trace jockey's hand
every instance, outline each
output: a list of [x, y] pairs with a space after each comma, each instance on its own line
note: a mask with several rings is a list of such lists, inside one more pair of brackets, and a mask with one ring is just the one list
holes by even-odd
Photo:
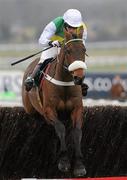
[[55, 47], [60, 47], [61, 45], [59, 41], [57, 40], [53, 41], [50, 41], [49, 44], [50, 46]]
[[88, 85], [84, 83], [84, 84], [81, 85], [82, 91], [82, 95], [85, 96], [87, 95], [87, 93], [89, 86]]

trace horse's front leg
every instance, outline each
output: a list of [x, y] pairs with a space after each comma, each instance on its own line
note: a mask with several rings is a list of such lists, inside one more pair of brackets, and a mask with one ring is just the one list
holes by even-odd
[[45, 110], [45, 112], [44, 116], [47, 121], [54, 126], [56, 133], [58, 136], [60, 140], [60, 157], [58, 165], [59, 170], [64, 171], [62, 172], [66, 172], [69, 171], [70, 167], [70, 162], [68, 158], [67, 151], [67, 149], [65, 141], [65, 127], [63, 123], [59, 120], [58, 119], [57, 114], [55, 110], [49, 107], [48, 106]]
[[84, 175], [86, 174], [86, 170], [84, 165], [83, 162], [83, 156], [81, 150], [81, 145], [82, 133], [82, 129], [83, 113], [83, 107], [80, 106], [80, 107], [75, 108], [72, 113], [71, 116], [73, 123], [73, 128], [72, 132], [74, 144], [75, 153], [74, 168], [74, 173], [75, 177], [85, 176]]

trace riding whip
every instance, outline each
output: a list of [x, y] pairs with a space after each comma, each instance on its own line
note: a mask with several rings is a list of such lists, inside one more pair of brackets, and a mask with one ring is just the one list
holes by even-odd
[[11, 63], [12, 66], [19, 63], [24, 61], [36, 55], [41, 53], [42, 52], [47, 50], [51, 48], [53, 46], [49, 46], [49, 47], [38, 52], [28, 56], [15, 62]]

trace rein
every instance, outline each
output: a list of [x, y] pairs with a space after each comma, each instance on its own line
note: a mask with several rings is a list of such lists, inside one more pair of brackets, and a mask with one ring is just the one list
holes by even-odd
[[68, 43], [78, 41], [83, 41], [83, 39], [82, 39], [76, 38], [78, 39], [72, 39], [66, 42], [65, 45], [65, 47]]
[[[83, 41], [83, 39], [78, 38], [76, 39], [72, 39], [66, 42], [65, 45], [66, 45], [71, 42], [78, 41]], [[85, 51], [85, 55], [88, 57], [89, 56]]]

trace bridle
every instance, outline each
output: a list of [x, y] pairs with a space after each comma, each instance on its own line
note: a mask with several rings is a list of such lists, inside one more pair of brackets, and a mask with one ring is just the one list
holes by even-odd
[[[65, 53], [65, 57], [67, 52], [67, 47], [66, 47], [69, 43], [79, 41], [83, 42], [83, 39], [79, 38], [73, 38], [75, 39], [71, 39], [64, 43], [63, 44], [63, 48]], [[68, 71], [68, 65], [64, 64], [63, 67], [65, 70], [66, 71]], [[85, 55], [88, 55], [86, 53], [85, 51]]]
[[[47, 74], [45, 74], [45, 79], [46, 79], [52, 83], [59, 86], [75, 86], [74, 81], [66, 82], [57, 80]], [[68, 42], [63, 43], [63, 49], [65, 53], [66, 56], [66, 47], [69, 43], [78, 41], [82, 41], [83, 43], [83, 39], [75, 38], [77, 39], [73, 39], [66, 41]], [[68, 66], [65, 64], [64, 63], [63, 67], [65, 70], [69, 72], [68, 70]], [[57, 63], [61, 62], [59, 61], [59, 57], [57, 55]]]

